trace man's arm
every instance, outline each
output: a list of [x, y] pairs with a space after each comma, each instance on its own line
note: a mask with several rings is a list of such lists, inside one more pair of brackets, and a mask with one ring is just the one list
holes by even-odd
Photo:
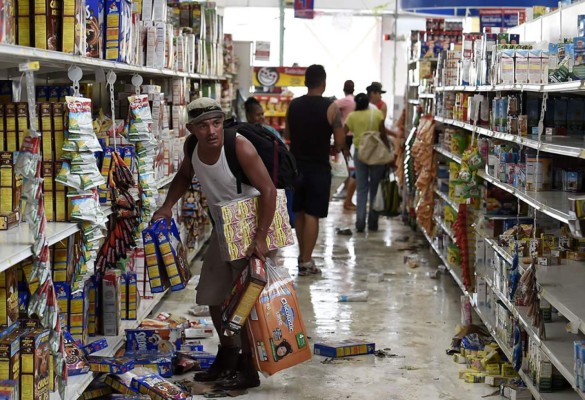
[[381, 108], [380, 110], [382, 113], [384, 117], [384, 121], [386, 119], [387, 115], [387, 105], [388, 104], [384, 103]]
[[184, 149], [185, 154], [183, 160], [177, 173], [170, 184], [166, 199], [161, 207], [153, 214], [152, 221], [164, 218], [169, 222], [172, 216], [172, 208], [188, 189], [192, 181], [194, 173], [191, 160], [187, 151], [187, 147], [185, 142]]
[[244, 173], [251, 183], [260, 193], [258, 221], [256, 235], [254, 242], [247, 251], [247, 257], [254, 255], [263, 260], [268, 250], [266, 242], [266, 238], [268, 230], [273, 220], [276, 207], [276, 189], [268, 172], [264, 164], [253, 145], [249, 141], [237, 135], [236, 140], [236, 155]]
[[341, 112], [338, 106], [333, 102], [329, 107], [327, 111], [327, 117], [329, 122], [333, 129], [334, 141], [336, 150], [345, 152], [346, 148], [345, 135], [341, 119]]
[[287, 108], [285, 119], [285, 123], [284, 136], [285, 140], [289, 140], [290, 142], [290, 136], [289, 117], [289, 113]]

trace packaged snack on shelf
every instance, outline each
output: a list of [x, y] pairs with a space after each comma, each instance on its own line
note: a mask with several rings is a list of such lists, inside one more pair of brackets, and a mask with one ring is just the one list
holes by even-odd
[[18, 316], [18, 272], [16, 268], [10, 268], [0, 273], [0, 326], [9, 326], [17, 322]]
[[91, 354], [102, 350], [108, 347], [108, 343], [106, 338], [102, 338], [88, 344], [82, 347], [81, 348], [82, 353], [87, 356]]
[[156, 399], [167, 400], [165, 399], [173, 400], [186, 399], [190, 398], [190, 394], [184, 391], [179, 387], [157, 374], [138, 375], [132, 379], [132, 387], [140, 392], [140, 393], [149, 395], [151, 398]]
[[42, 49], [57, 51], [61, 51], [61, 33], [58, 28], [61, 26], [62, 20], [62, 10], [59, 3], [51, 0], [40, 0], [34, 2], [34, 47]]
[[81, 55], [85, 56], [86, 52], [86, 0], [62, 0], [62, 22], [60, 39], [62, 40], [61, 49], [64, 53], [71, 53], [77, 55]]
[[120, 278], [119, 271], [109, 270], [102, 280], [102, 307], [101, 318], [103, 326], [103, 334], [106, 336], [116, 336], [119, 334], [120, 318], [120, 305], [121, 301], [120, 294]]
[[311, 358], [311, 352], [307, 339], [306, 332], [292, 280], [285, 269], [276, 267], [267, 259], [266, 266], [267, 284], [250, 315], [247, 327], [251, 343], [254, 343], [253, 356], [257, 370], [267, 375], [271, 375], [279, 371], [301, 363]]
[[69, 332], [65, 331], [64, 334], [65, 362], [67, 366], [68, 376], [73, 376], [88, 373], [90, 369], [89, 365], [84, 355], [80, 349], [75, 342], [73, 338]]
[[243, 328], [250, 313], [260, 294], [266, 285], [266, 272], [264, 262], [253, 256], [238, 278], [234, 281], [230, 295], [225, 301], [222, 307], [222, 320], [223, 328], [235, 333], [239, 332]]
[[[18, 329], [12, 328], [10, 333], [0, 339], [0, 379], [13, 379], [18, 380], [20, 376], [21, 341], [21, 337], [28, 332], [28, 329]], [[16, 327], [19, 324], [15, 324]]]
[[96, 372], [102, 372], [118, 374], [122, 374], [132, 370], [135, 366], [135, 362], [134, 359], [127, 357], [107, 357], [89, 356], [87, 359], [90, 365], [91, 371]]
[[[212, 213], [218, 227], [217, 231], [220, 236], [220, 245], [224, 259], [230, 261], [245, 258], [247, 249], [251, 244], [255, 235], [257, 220], [258, 197], [254, 197], [221, 203], [211, 208]], [[268, 229], [266, 242], [270, 251], [275, 249], [292, 245], [294, 241], [288, 213], [286, 196], [284, 190], [277, 190], [277, 203], [273, 221]]]
[[49, 397], [49, 360], [50, 356], [49, 341], [49, 331], [42, 329], [35, 329], [21, 337], [21, 359], [20, 386], [21, 400], [35, 400]]

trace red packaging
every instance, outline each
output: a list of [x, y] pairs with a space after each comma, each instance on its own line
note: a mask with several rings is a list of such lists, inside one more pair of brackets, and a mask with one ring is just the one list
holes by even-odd
[[266, 263], [267, 284], [255, 305], [248, 319], [248, 330], [253, 346], [252, 352], [256, 369], [266, 375], [271, 375], [279, 371], [301, 363], [311, 358], [311, 350], [308, 344], [306, 331], [292, 280], [285, 270], [277, 269], [269, 259]]

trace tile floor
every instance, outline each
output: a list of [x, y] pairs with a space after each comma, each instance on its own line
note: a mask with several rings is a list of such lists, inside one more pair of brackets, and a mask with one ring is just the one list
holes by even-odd
[[[397, 219], [384, 219], [380, 221], [380, 232], [344, 236], [336, 234], [336, 228], [353, 227], [353, 213], [343, 211], [342, 202], [331, 202], [329, 219], [322, 220], [321, 232], [314, 256], [323, 271], [321, 276], [296, 277], [297, 289], [310, 342], [355, 338], [374, 341], [379, 349], [388, 349], [399, 357], [379, 358], [372, 356], [361, 356], [323, 365], [324, 357], [314, 356], [312, 360], [262, 380], [261, 386], [240, 397], [243, 400], [325, 399], [428, 400], [435, 399], [456, 400], [479, 399], [495, 390], [483, 384], [467, 384], [457, 378], [459, 367], [445, 354], [460, 318], [460, 290], [448, 273], [439, 274], [436, 280], [431, 278], [437, 271], [438, 259], [432, 254], [423, 236], [414, 233]], [[194, 304], [193, 288], [168, 295], [158, 309], [172, 312], [185, 311]], [[296, 275], [297, 248], [292, 247], [282, 250], [278, 262], [288, 268], [292, 275]], [[425, 261], [417, 268], [409, 268], [403, 261], [403, 256], [414, 252], [399, 250], [413, 244], [421, 246], [415, 252]], [[338, 303], [338, 295], [351, 293], [368, 290], [367, 302]], [[217, 338], [205, 340], [206, 349], [212, 352], [216, 349]], [[195, 272], [200, 268], [200, 261], [196, 261]]]

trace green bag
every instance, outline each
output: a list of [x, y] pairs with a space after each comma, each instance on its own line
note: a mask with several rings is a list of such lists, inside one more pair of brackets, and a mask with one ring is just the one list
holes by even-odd
[[373, 210], [384, 216], [391, 217], [400, 215], [400, 207], [401, 199], [399, 191], [400, 189], [398, 183], [392, 173], [392, 176], [382, 179], [379, 184], [375, 200], [374, 199]]

